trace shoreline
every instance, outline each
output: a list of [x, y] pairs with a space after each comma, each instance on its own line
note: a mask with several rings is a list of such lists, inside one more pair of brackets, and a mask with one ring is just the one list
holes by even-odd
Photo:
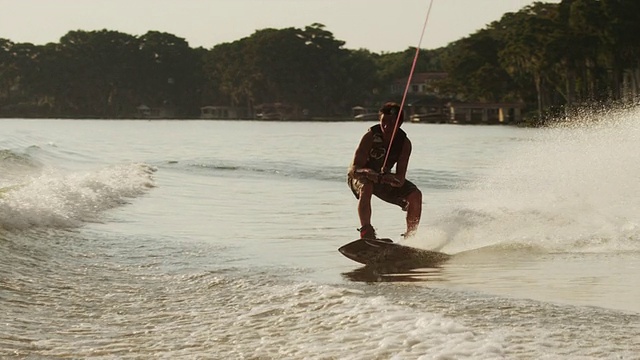
[[[272, 122], [276, 123], [285, 122], [326, 122], [324, 123], [340, 122], [373, 123], [373, 121], [355, 120], [357, 119], [340, 117], [332, 118], [318, 118], [296, 119], [269, 120], [257, 119], [216, 119], [195, 117], [191, 118], [188, 117], [184, 118], [114, 118], [92, 117], [0, 117], [0, 122], [3, 120], [75, 120], [79, 121], [88, 120], [111, 121], [201, 121], [233, 121]], [[523, 123], [507, 123], [489, 122], [485, 123], [481, 122], [445, 122], [439, 121], [435, 122], [422, 121], [418, 122], [405, 122], [413, 124], [429, 124], [458, 125], [501, 126], [530, 127], [530, 125]]]

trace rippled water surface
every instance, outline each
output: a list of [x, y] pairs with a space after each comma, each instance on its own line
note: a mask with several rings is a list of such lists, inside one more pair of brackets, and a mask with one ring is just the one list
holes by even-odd
[[637, 358], [640, 348], [640, 227], [638, 112], [634, 110], [603, 115], [588, 114], [569, 126], [550, 129], [404, 124], [414, 147], [408, 175], [424, 192], [424, 213], [418, 236], [404, 241], [398, 236], [404, 231], [404, 214], [396, 208], [374, 200], [373, 223], [379, 234], [416, 247], [439, 250], [455, 256], [440, 267], [395, 274], [373, 273], [339, 254], [336, 249], [357, 237], [356, 202], [345, 183], [345, 172], [357, 144], [369, 123], [186, 121], [0, 120], [0, 167], [0, 358], [67, 358], [356, 359]]

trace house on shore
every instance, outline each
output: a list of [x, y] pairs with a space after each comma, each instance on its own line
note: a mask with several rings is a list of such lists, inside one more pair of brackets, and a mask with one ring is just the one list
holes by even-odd
[[352, 107], [352, 116], [353, 120], [360, 121], [375, 121], [379, 119], [378, 110], [373, 108], [369, 108], [361, 106]]
[[[477, 124], [515, 124], [522, 121], [522, 114], [525, 104], [518, 102], [513, 103], [469, 102], [456, 101], [452, 95], [441, 93], [441, 86], [448, 76], [446, 72], [427, 72], [414, 74], [407, 88], [407, 97], [405, 110], [411, 122], [430, 123]], [[394, 81], [391, 87], [392, 94], [402, 95], [407, 85], [408, 77]]]
[[255, 106], [255, 114], [254, 118], [258, 120], [277, 120], [281, 121], [288, 120], [299, 120], [304, 118], [308, 115], [304, 111], [302, 112], [293, 106], [288, 104], [282, 103], [266, 103]]
[[174, 112], [172, 108], [162, 106], [158, 107], [151, 107], [144, 104], [142, 104], [136, 108], [137, 112], [136, 116], [140, 119], [169, 119], [174, 118]]
[[208, 105], [200, 108], [200, 118], [203, 119], [230, 120], [244, 119], [248, 118], [247, 111], [243, 109], [229, 106], [214, 106]]
[[448, 122], [458, 124], [515, 124], [522, 121], [522, 110], [526, 104], [522, 103], [493, 103], [475, 102], [471, 103], [459, 102], [449, 102], [447, 105], [449, 112], [449, 117]]
[[441, 93], [440, 88], [442, 82], [447, 79], [448, 75], [446, 72], [424, 72], [414, 74], [407, 88], [408, 77], [397, 79], [391, 86], [391, 93], [400, 96], [404, 95], [405, 88], [407, 91], [407, 97], [405, 111], [405, 121], [428, 123], [447, 123], [449, 118], [448, 111], [446, 104], [451, 98]]
[[[407, 97], [420, 96], [436, 96], [440, 95], [440, 83], [445, 80], [449, 75], [445, 72], [425, 72], [421, 73], [416, 73], [411, 77], [411, 81], [407, 90]], [[404, 77], [393, 82], [390, 89], [392, 94], [403, 95], [408, 81], [408, 77]]]

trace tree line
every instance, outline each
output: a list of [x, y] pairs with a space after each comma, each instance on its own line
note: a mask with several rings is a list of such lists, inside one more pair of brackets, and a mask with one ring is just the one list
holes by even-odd
[[[236, 41], [217, 45], [210, 49], [191, 48], [186, 40], [168, 33], [151, 31], [139, 37], [111, 30], [89, 31], [70, 31], [57, 42], [41, 45], [18, 43], [0, 37], [0, 116], [19, 116], [125, 118], [134, 116], [139, 105], [169, 108], [177, 118], [197, 117], [202, 105], [224, 105], [252, 110], [264, 103], [285, 103], [314, 117], [346, 116], [354, 105], [376, 104], [388, 100], [398, 100], [401, 95], [391, 93], [391, 83], [407, 76], [417, 49], [413, 48], [391, 53], [375, 53], [365, 49], [344, 49], [345, 42], [335, 38], [322, 24], [315, 23], [303, 28], [263, 29]], [[443, 71], [449, 76], [438, 85], [441, 99], [494, 102], [523, 102], [532, 114], [539, 115], [596, 101], [628, 100], [637, 96], [640, 78], [640, 0], [564, 0], [557, 4], [537, 2], [514, 13], [509, 13], [475, 33], [441, 48], [430, 50], [420, 49], [416, 72]]]
[[564, 109], [570, 109], [592, 103], [605, 103], [637, 100], [640, 89], [640, 26], [640, 0], [563, 0], [558, 4], [537, 2], [515, 13], [507, 13], [501, 19], [472, 35], [449, 45], [442, 62], [449, 75], [449, 90], [465, 98], [493, 101], [523, 101], [538, 115]]

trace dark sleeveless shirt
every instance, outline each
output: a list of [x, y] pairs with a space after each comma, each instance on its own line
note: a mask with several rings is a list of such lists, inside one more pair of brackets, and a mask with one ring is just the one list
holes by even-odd
[[[384, 144], [383, 135], [381, 125], [377, 124], [368, 129], [373, 133], [373, 141], [372, 146], [369, 152], [367, 161], [365, 167], [370, 168], [376, 171], [380, 172], [384, 162], [387, 150], [387, 145]], [[386, 167], [383, 172], [388, 173], [398, 161], [406, 138], [406, 133], [401, 129], [397, 129], [387, 161]]]

